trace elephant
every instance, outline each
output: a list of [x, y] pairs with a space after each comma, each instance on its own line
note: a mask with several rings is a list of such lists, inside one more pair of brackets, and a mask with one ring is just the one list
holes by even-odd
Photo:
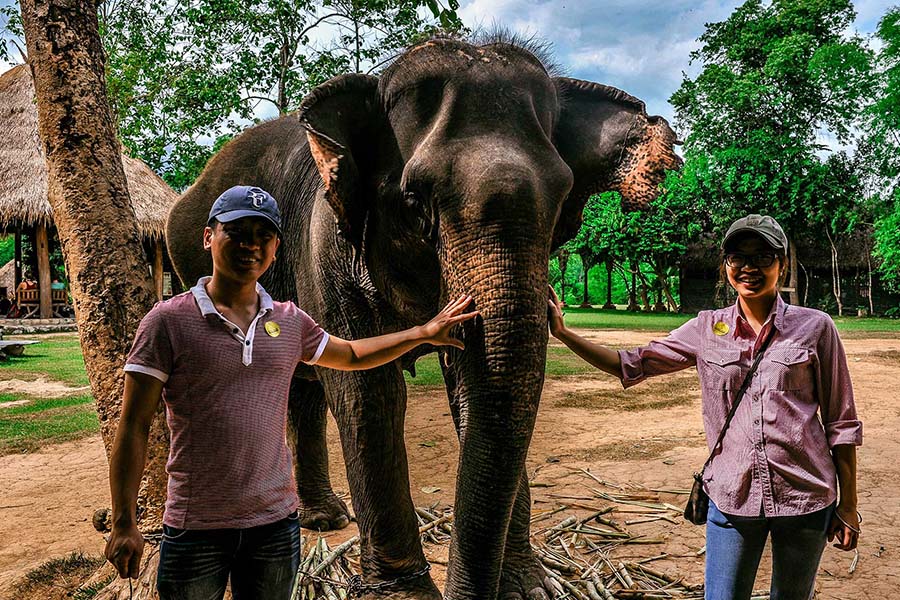
[[[656, 196], [666, 171], [680, 167], [674, 133], [663, 117], [648, 116], [643, 102], [617, 88], [560, 76], [529, 44], [501, 37], [480, 42], [436, 37], [411, 46], [378, 75], [344, 74], [313, 89], [296, 112], [250, 128], [224, 146], [170, 212], [166, 237], [174, 267], [183, 281], [192, 283], [212, 269], [200, 239], [211, 202], [231, 185], [258, 185], [280, 202], [285, 227], [279, 259], [261, 282], [276, 300], [293, 300], [331, 333], [349, 340], [394, 331], [425, 322], [449, 299], [469, 293], [480, 316], [458, 331], [466, 349], [440, 348], [441, 366], [460, 446], [453, 531], [444, 599], [549, 598], [552, 589], [529, 545], [530, 497], [525, 462], [543, 385], [547, 343], [548, 263], [550, 252], [576, 234], [589, 195], [618, 189], [625, 203], [641, 206]], [[326, 404], [337, 421], [360, 538], [363, 597], [428, 600], [442, 598], [428, 573], [412, 504], [403, 429], [407, 397], [403, 371], [435, 347], [423, 347], [396, 362], [370, 371], [341, 372], [315, 367], [298, 368], [291, 394], [289, 423], [297, 454], [295, 465], [303, 525], [321, 528], [344, 527], [350, 514], [331, 489], [325, 447]]]

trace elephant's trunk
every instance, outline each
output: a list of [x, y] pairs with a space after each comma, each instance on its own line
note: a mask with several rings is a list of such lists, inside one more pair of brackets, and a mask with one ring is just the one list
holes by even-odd
[[[456, 514], [445, 598], [451, 600], [466, 598], [493, 599], [497, 593], [507, 531], [536, 416], [543, 383], [547, 340], [547, 263], [548, 247], [523, 240], [492, 239], [493, 235], [482, 228], [470, 249], [454, 246], [468, 260], [444, 261], [455, 269], [445, 275], [451, 297], [464, 292], [472, 294], [482, 318], [464, 329], [465, 352], [449, 352], [456, 401], [459, 405], [460, 435], [460, 456], [456, 497]], [[534, 222], [519, 229], [534, 229]]]

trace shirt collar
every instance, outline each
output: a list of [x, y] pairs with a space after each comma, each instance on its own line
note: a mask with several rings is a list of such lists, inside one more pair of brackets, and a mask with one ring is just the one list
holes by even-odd
[[[786, 305], [780, 294], [777, 293], [775, 302], [769, 314], [763, 324], [763, 328], [771, 320], [776, 330], [783, 331], [783, 321]], [[739, 300], [732, 306], [732, 313], [734, 321], [733, 336], [737, 338], [740, 325], [749, 328], [750, 326], [746, 319], [741, 312]]]
[[[220, 314], [209, 296], [205, 286], [211, 279], [210, 275], [200, 278], [195, 286], [190, 289], [193, 296], [204, 317], [211, 315], [218, 315]], [[274, 304], [271, 297], [257, 281], [256, 290], [260, 299], [260, 314], [264, 314], [270, 311], [274, 310]]]

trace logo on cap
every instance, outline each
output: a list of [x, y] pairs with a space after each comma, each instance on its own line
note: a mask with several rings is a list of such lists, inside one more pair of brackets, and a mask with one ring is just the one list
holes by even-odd
[[248, 197], [252, 203], [255, 208], [260, 208], [265, 201], [266, 197], [264, 193], [260, 190], [256, 189], [251, 189], [248, 193]]

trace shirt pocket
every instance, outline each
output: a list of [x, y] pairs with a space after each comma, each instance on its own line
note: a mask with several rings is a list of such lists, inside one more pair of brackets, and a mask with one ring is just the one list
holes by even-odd
[[727, 390], [738, 389], [742, 382], [743, 369], [741, 363], [741, 353], [739, 349], [715, 348], [702, 351], [698, 364], [700, 381], [703, 388], [709, 390]]
[[775, 390], [787, 391], [805, 389], [812, 386], [812, 380], [809, 367], [810, 363], [810, 352], [808, 348], [793, 346], [774, 347], [768, 351], [769, 372], [765, 374], [767, 382]]

